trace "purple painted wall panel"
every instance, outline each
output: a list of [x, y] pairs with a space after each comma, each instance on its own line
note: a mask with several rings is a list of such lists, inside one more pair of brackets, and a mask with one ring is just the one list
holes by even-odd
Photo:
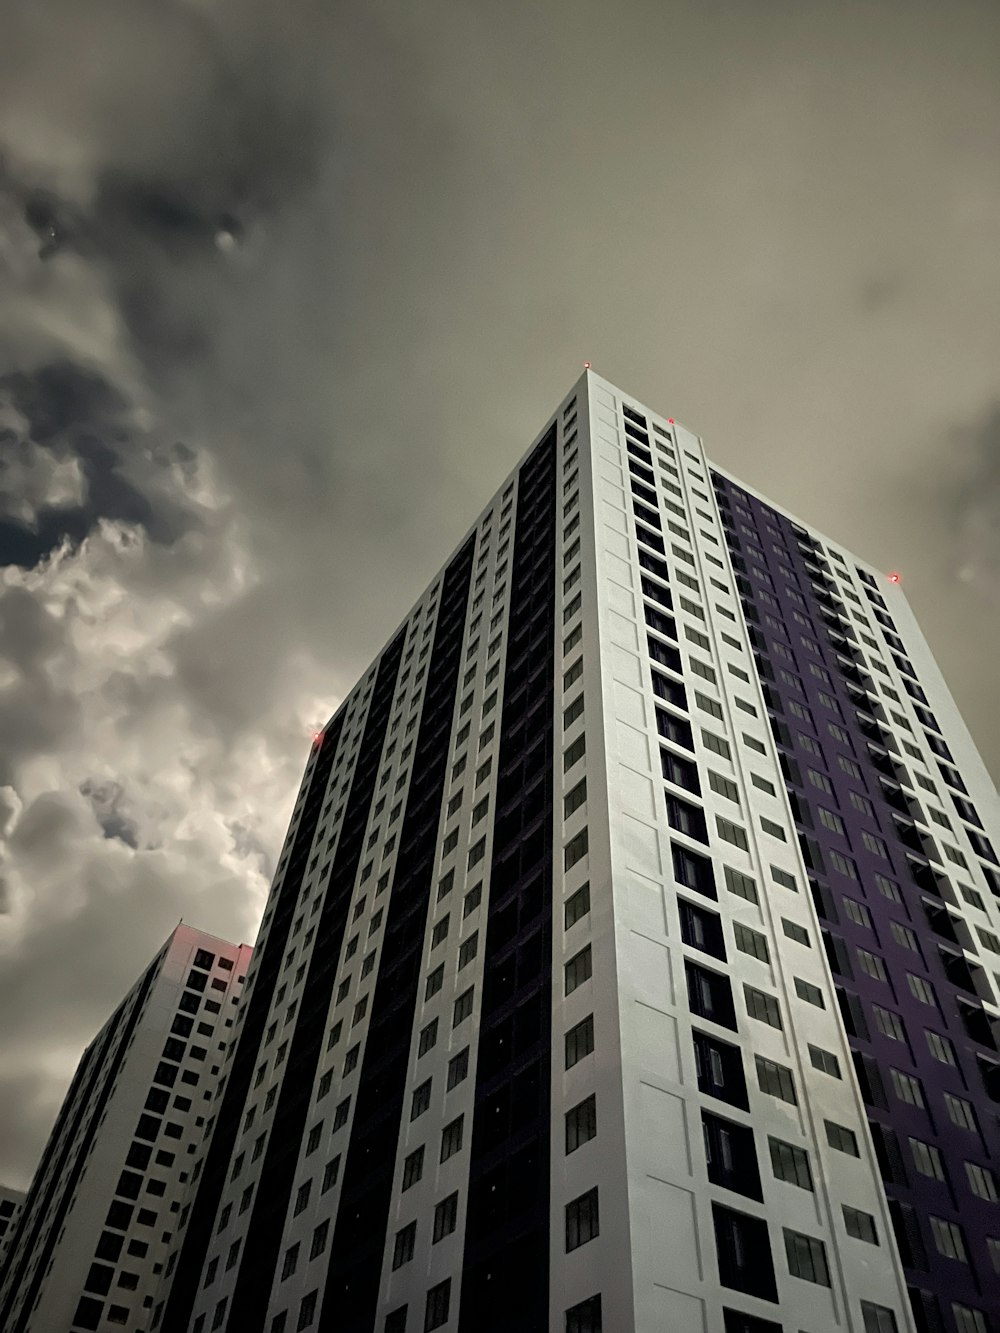
[[[947, 905], [962, 911], [957, 883], [973, 883], [955, 864], [931, 872], [928, 838], [897, 805], [925, 812], [927, 791], [913, 781], [913, 757], [901, 752], [895, 723], [878, 732], [886, 718], [846, 612], [821, 547], [809, 534], [725, 478], [714, 477], [761, 677], [806, 858], [832, 967], [881, 1163], [918, 1329], [966, 1333], [975, 1325], [956, 1323], [953, 1301], [983, 1314], [987, 1328], [1000, 1329], [1000, 1284], [986, 1241], [1000, 1235], [1000, 1205], [980, 1199], [971, 1191], [964, 1166], [969, 1161], [995, 1170], [1000, 1151], [997, 1112], [981, 1073], [980, 1060], [998, 1060], [993, 1036], [975, 987], [990, 984], [967, 973], [960, 946], [937, 933], [951, 929]], [[939, 1254], [930, 1220], [932, 1216], [961, 1227], [968, 1263]], [[938, 1150], [946, 1180], [935, 1179], [919, 1171], [910, 1137]], [[958, 1127], [946, 1106], [946, 1092], [971, 1105], [979, 1130]], [[907, 1104], [894, 1085], [892, 1070], [920, 1081], [924, 1107]], [[954, 1067], [934, 1057], [925, 1034], [928, 1030], [948, 1040], [954, 1053]], [[914, 992], [930, 984], [938, 1004], [923, 1003]], [[864, 612], [887, 629], [893, 622], [867, 605]], [[931, 823], [933, 845], [940, 847], [940, 827]], [[960, 1005], [967, 1007], [975, 1036], [962, 1016]], [[910, 949], [904, 927], [914, 935], [918, 950]]]

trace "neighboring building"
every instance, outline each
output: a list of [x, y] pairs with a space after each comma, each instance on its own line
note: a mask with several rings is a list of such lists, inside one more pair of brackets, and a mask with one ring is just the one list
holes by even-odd
[[17, 1223], [25, 1198], [24, 1192], [0, 1185], [0, 1278], [3, 1274], [6, 1252], [13, 1238]]
[[251, 951], [180, 924], [82, 1057], [33, 1180], [0, 1280], [0, 1328], [5, 1333], [79, 1333], [123, 1327], [141, 1333], [147, 1328], [164, 1260], [213, 1098]]
[[1000, 966], [1000, 804], [897, 584], [711, 468], [696, 437], [586, 373], [313, 746], [261, 929], [208, 1147], [168, 1261], [169, 1293], [151, 1323], [170, 1332], [477, 1333], [844, 1333], [989, 1333], [999, 1314], [997, 970]]

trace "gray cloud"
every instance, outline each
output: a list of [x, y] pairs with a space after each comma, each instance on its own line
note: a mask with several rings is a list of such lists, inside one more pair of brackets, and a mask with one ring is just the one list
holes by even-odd
[[[5, 441], [0, 510], [0, 831], [0, 1010], [22, 1016], [0, 1063], [0, 1177], [23, 1182], [78, 1051], [180, 915], [227, 936], [251, 935], [305, 755], [306, 738], [382, 642], [586, 360], [699, 431], [716, 460], [878, 563], [904, 569], [909, 593], [995, 772], [1000, 768], [1000, 735], [991, 702], [1000, 628], [982, 613], [995, 586], [996, 454], [988, 428], [977, 445], [955, 424], [986, 420], [996, 398], [1000, 193], [991, 132], [1000, 111], [993, 59], [1000, 16], [973, 0], [843, 8], [794, 0], [504, 6], [503, 14], [441, 0], [412, 9], [378, 1], [359, 8], [253, 0], [8, 0], [0, 60], [0, 426]], [[961, 650], [975, 624], [979, 653]]]

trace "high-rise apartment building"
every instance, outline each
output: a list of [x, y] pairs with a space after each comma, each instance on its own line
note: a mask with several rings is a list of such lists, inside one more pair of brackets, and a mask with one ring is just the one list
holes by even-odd
[[586, 372], [313, 746], [262, 925], [204, 1155], [168, 1261], [169, 1289], [151, 1324], [172, 1333], [431, 1333], [626, 1333], [989, 1333], [999, 1316], [997, 976], [1000, 965], [1000, 810], [996, 794], [897, 584], [709, 465], [697, 437]]
[[0, 1184], [0, 1276], [2, 1276], [6, 1252], [16, 1227], [25, 1196], [23, 1192]]
[[193, 1165], [211, 1109], [251, 952], [182, 924], [178, 926], [83, 1055], [26, 1198], [0, 1274], [0, 1328], [6, 1333], [81, 1333], [85, 1330], [146, 1330]]

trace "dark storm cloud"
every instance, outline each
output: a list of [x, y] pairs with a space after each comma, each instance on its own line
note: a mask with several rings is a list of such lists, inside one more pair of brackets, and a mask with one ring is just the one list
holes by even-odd
[[[712, 457], [878, 563], [903, 568], [911, 597], [995, 769], [1000, 759], [990, 663], [1000, 651], [995, 613], [982, 614], [994, 575], [995, 450], [956, 435], [956, 424], [986, 419], [997, 392], [1000, 185], [993, 130], [1000, 114], [995, 58], [1000, 12], [975, 0], [831, 5], [822, 0], [733, 0], [473, 6], [438, 0], [419, 6], [246, 0], [7, 0], [0, 51], [0, 486], [0, 618], [0, 873], [4, 889], [0, 1012], [24, 1015], [0, 1061], [0, 1176], [23, 1181], [76, 1054], [180, 915], [229, 937], [252, 933], [305, 754], [305, 737], [381, 643], [577, 374], [582, 360], [703, 434]], [[981, 655], [962, 652], [974, 624]]]

